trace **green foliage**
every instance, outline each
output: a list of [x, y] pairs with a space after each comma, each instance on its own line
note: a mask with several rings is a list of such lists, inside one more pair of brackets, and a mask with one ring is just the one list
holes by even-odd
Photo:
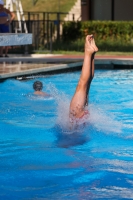
[[63, 39], [64, 41], [69, 40], [77, 40], [75, 39], [80, 38], [81, 34], [81, 26], [82, 26], [81, 22], [75, 22], [77, 23], [73, 22], [65, 22], [63, 26]]
[[69, 41], [69, 44], [67, 41], [61, 42], [63, 41], [58, 42], [54, 42], [53, 45], [53, 50], [58, 51], [76, 51], [83, 52], [84, 50], [84, 40], [81, 40], [80, 39], [73, 41]]
[[[79, 40], [83, 42], [86, 35], [89, 34], [93, 34], [97, 43], [98, 47], [99, 45], [100, 50], [105, 51], [105, 50], [110, 51], [120, 51], [125, 49], [127, 51], [132, 51], [133, 49], [133, 22], [131, 21], [90, 21], [86, 22], [68, 22], [63, 24], [63, 37], [62, 35], [63, 42], [65, 41], [69, 42], [71, 47], [71, 43], [77, 43], [77, 48], [79, 48]], [[72, 45], [74, 47], [76, 48], [76, 45]]]

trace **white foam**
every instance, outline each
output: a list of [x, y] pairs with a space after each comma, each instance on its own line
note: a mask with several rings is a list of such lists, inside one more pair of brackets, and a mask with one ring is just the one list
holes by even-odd
[[114, 115], [112, 113], [108, 113], [97, 106], [95, 105], [90, 104], [92, 105], [89, 105], [89, 109], [90, 113], [89, 122], [95, 126], [99, 131], [102, 131], [107, 133], [111, 132], [116, 133], [121, 133], [122, 131], [122, 123], [116, 120]]
[[[107, 113], [107, 111], [103, 110], [99, 107], [93, 104], [90, 104], [89, 107], [90, 116], [89, 117], [87, 120], [87, 122], [96, 128], [96, 129], [105, 133], [121, 133], [122, 127], [122, 123], [116, 120], [114, 115], [111, 112]], [[53, 96], [55, 98], [57, 105], [57, 118], [56, 122], [63, 130], [67, 130], [62, 132], [69, 134], [73, 133], [75, 127], [70, 127], [69, 112], [69, 110], [70, 100], [66, 94], [61, 91], [57, 90], [57, 89], [53, 84], [49, 84], [47, 87], [47, 88]], [[81, 124], [81, 125], [85, 122], [79, 124]], [[81, 127], [80, 130], [81, 132]], [[83, 126], [82, 127], [83, 129]]]
[[61, 91], [57, 90], [57, 89], [54, 85], [50, 83], [47, 87], [47, 91], [48, 89], [56, 101], [57, 105], [57, 118], [56, 123], [61, 126], [62, 129], [66, 129], [67, 131], [69, 124], [69, 109], [70, 101], [67, 95]]
[[30, 93], [28, 94], [24, 95], [26, 94], [22, 94], [22, 95], [27, 97], [31, 100], [38, 100], [43, 101], [48, 100], [46, 101], [51, 100], [53, 100], [53, 97], [51, 96], [47, 96], [35, 95], [34, 93]]

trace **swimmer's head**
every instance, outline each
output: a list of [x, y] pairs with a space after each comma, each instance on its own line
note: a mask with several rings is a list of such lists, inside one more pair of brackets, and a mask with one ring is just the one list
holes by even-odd
[[33, 87], [35, 91], [41, 91], [43, 89], [43, 85], [42, 82], [38, 81], [36, 81], [35, 83], [34, 81]]

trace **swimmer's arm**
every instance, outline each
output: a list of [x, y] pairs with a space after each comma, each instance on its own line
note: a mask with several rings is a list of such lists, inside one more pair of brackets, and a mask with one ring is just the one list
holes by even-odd
[[9, 22], [11, 23], [14, 18], [15, 18], [15, 14], [9, 10], [5, 8], [6, 9], [4, 9], [6, 13], [10, 15], [10, 17], [11, 17]]

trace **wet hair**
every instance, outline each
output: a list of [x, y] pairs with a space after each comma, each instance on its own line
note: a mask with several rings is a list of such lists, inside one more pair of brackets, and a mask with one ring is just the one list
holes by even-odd
[[39, 81], [35, 81], [37, 82], [34, 82], [33, 87], [35, 91], [41, 91], [43, 88], [43, 83]]

